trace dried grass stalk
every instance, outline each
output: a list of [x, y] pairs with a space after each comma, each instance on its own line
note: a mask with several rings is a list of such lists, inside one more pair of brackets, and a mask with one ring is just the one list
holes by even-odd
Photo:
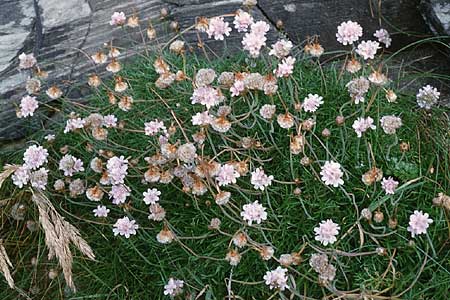
[[3, 172], [0, 173], [0, 188], [5, 180], [15, 172], [19, 167], [18, 165], [12, 165], [8, 164], [4, 166], [4, 168]]
[[72, 270], [73, 256], [70, 247], [70, 243], [74, 244], [80, 251], [90, 259], [94, 260], [95, 258], [93, 251], [86, 241], [81, 237], [79, 230], [66, 221], [64, 219], [57, 211], [47, 197], [41, 191], [33, 191], [32, 201], [37, 205], [39, 213], [39, 220], [44, 231], [45, 235], [45, 242], [49, 251], [48, 258], [52, 259], [55, 255], [63, 271], [64, 277], [67, 284], [74, 292], [76, 290], [74, 284], [72, 276]]
[[3, 245], [2, 240], [0, 240], [0, 271], [4, 276], [10, 288], [15, 288], [14, 281], [11, 275], [10, 270], [13, 266], [9, 258]]

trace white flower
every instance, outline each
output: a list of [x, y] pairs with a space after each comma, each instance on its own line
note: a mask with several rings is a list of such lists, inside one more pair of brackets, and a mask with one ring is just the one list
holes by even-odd
[[128, 160], [125, 159], [124, 156], [119, 156], [121, 157], [114, 156], [107, 161], [107, 169], [108, 177], [111, 182], [111, 184], [115, 185], [124, 183], [124, 180], [127, 174], [128, 164]]
[[172, 297], [174, 297], [180, 295], [183, 291], [182, 289], [184, 285], [184, 281], [172, 278], [169, 278], [169, 280], [165, 286], [164, 287], [164, 295], [168, 295]]
[[266, 104], [262, 106], [259, 111], [260, 115], [265, 119], [269, 120], [272, 118], [276, 111], [276, 106], [274, 105]]
[[103, 125], [108, 128], [115, 128], [117, 125], [117, 119], [114, 115], [110, 114], [103, 117]]
[[29, 95], [25, 96], [21, 99], [20, 108], [20, 117], [22, 117], [33, 116], [35, 111], [38, 107], [39, 105], [37, 99], [36, 101], [36, 97], [28, 96]]
[[145, 134], [149, 136], [153, 136], [159, 132], [159, 131], [163, 131], [163, 133], [166, 129], [163, 122], [156, 119], [155, 120], [148, 122], [144, 123], [145, 129]]
[[178, 148], [176, 153], [178, 158], [179, 159], [184, 162], [186, 163], [190, 163], [194, 162], [194, 161], [197, 156], [196, 151], [196, 147], [191, 143], [187, 143], [182, 145]]
[[361, 138], [363, 133], [369, 129], [375, 130], [377, 126], [373, 125], [374, 120], [370, 117], [365, 118], [361, 117], [360, 117], [356, 120], [355, 120], [352, 126], [356, 133], [358, 138]]
[[383, 178], [381, 184], [382, 188], [385, 192], [387, 194], [394, 194], [396, 189], [399, 184], [399, 182], [394, 180], [392, 177], [387, 177], [389, 178]]
[[283, 39], [278, 41], [272, 45], [272, 49], [269, 51], [269, 55], [272, 55], [277, 57], [278, 58], [282, 58], [288, 56], [290, 52], [293, 47], [293, 45], [291, 41]]
[[325, 246], [329, 245], [327, 244], [332, 244], [337, 241], [336, 235], [337, 236], [338, 235], [340, 228], [340, 226], [332, 221], [331, 219], [327, 219], [326, 221], [322, 221], [319, 225], [319, 227], [314, 227], [314, 231], [316, 235], [314, 239], [320, 242]]
[[324, 98], [316, 94], [308, 94], [308, 95], [304, 100], [302, 107], [306, 112], [315, 112], [318, 108], [320, 105], [324, 103], [322, 99]]
[[265, 173], [263, 169], [257, 168], [256, 170], [251, 173], [251, 184], [253, 184], [254, 188], [257, 189], [263, 190], [267, 187], [271, 185], [272, 181], [275, 178], [272, 175], [268, 176]]
[[327, 185], [332, 185], [333, 187], [337, 187], [344, 184], [344, 182], [342, 178], [343, 177], [343, 173], [341, 169], [341, 165], [339, 163], [332, 161], [326, 161], [324, 165], [321, 169], [320, 175], [322, 176], [321, 178], [323, 182]]
[[114, 185], [111, 187], [111, 191], [109, 193], [111, 199], [112, 197], [112, 203], [118, 205], [124, 203], [125, 203], [127, 197], [130, 196], [130, 190], [127, 185], [121, 184], [117, 184], [119, 185]]
[[223, 40], [225, 34], [225, 36], [229, 36], [232, 29], [229, 27], [229, 23], [228, 22], [224, 22], [224, 18], [222, 17], [214, 17], [209, 20], [209, 26], [207, 31], [206, 32], [207, 34], [210, 39], [213, 35], [215, 40]]
[[287, 276], [287, 272], [288, 270], [279, 266], [274, 270], [270, 271], [267, 271], [263, 278], [265, 281], [266, 285], [268, 285], [270, 289], [275, 289], [273, 288], [280, 289], [282, 292], [287, 286], [288, 288], [287, 282], [288, 278]]
[[287, 77], [293, 73], [293, 70], [296, 59], [291, 56], [288, 57], [284, 58], [283, 58], [282, 62], [278, 64], [278, 66], [276, 70], [274, 70], [274, 75], [275, 73], [276, 77]]
[[64, 171], [64, 176], [73, 176], [74, 173], [80, 172], [84, 171], [83, 164], [83, 162], [79, 159], [69, 154], [67, 154], [63, 156], [59, 162], [59, 170], [60, 170]]
[[208, 125], [212, 122], [213, 118], [210, 116], [208, 111], [203, 111], [205, 112], [197, 113], [193, 116], [192, 117], [192, 124], [195, 125], [201, 126]]
[[431, 109], [432, 106], [436, 104], [439, 99], [440, 95], [440, 92], [435, 88], [429, 85], [427, 85], [418, 90], [420, 91], [418, 93], [416, 96], [419, 107], [427, 109]]
[[235, 25], [235, 29], [239, 32], [247, 32], [248, 28], [253, 22], [253, 17], [248, 13], [244, 11], [239, 9], [236, 13], [233, 23]]
[[388, 48], [390, 47], [392, 40], [388, 31], [384, 29], [381, 28], [374, 33], [374, 35], [378, 40], [381, 43], [385, 44], [385, 47]]
[[232, 164], [226, 164], [221, 166], [218, 173], [216, 177], [216, 179], [218, 182], [219, 186], [225, 186], [233, 183], [234, 184], [236, 183], [236, 179], [240, 177], [240, 174], [237, 172]]
[[98, 205], [96, 209], [93, 210], [95, 218], [96, 217], [107, 217], [107, 216], [110, 211], [107, 207], [102, 205]]
[[150, 188], [145, 192], [143, 194], [144, 198], [143, 200], [147, 205], [154, 204], [159, 201], [159, 197], [161, 194], [161, 192], [155, 188], [151, 189]]
[[117, 26], [124, 25], [126, 20], [126, 17], [124, 13], [122, 12], [114, 12], [112, 16], [111, 15], [110, 25], [113, 26]]
[[380, 47], [378, 42], [374, 41], [362, 41], [358, 46], [356, 50], [356, 53], [363, 57], [365, 60], [370, 59], [374, 59], [375, 55], [377, 51]]
[[241, 213], [242, 218], [249, 223], [247, 224], [251, 226], [254, 221], [259, 225], [262, 221], [267, 219], [267, 215], [266, 208], [265, 208], [257, 201], [254, 202], [250, 204], [246, 204], [243, 206], [243, 210]]
[[411, 215], [410, 216], [409, 226], [407, 228], [408, 231], [411, 232], [413, 239], [416, 235], [425, 234], [427, 230], [430, 224], [434, 221], [430, 218], [428, 213], [424, 213], [420, 211], [415, 210], [413, 214]]
[[199, 103], [206, 106], [207, 110], [223, 101], [223, 99], [217, 90], [209, 86], [204, 86], [206, 87], [199, 87], [195, 89], [191, 98], [192, 102], [190, 103], [194, 104]]
[[114, 225], [113, 226], [113, 230], [114, 236], [120, 235], [125, 237], [128, 238], [132, 235], [136, 235], [136, 231], [139, 227], [135, 220], [131, 220], [127, 217], [123, 217], [123, 218], [118, 219]]
[[384, 132], [391, 135], [396, 133], [396, 130], [402, 126], [402, 122], [401, 118], [391, 115], [387, 115], [389, 116], [383, 116], [380, 121], [380, 123], [382, 127]]
[[46, 149], [41, 146], [31, 145], [33, 146], [28, 147], [24, 154], [23, 158], [24, 164], [26, 167], [33, 170], [38, 168], [44, 164], [47, 163], [48, 153], [47, 149]]
[[85, 124], [85, 120], [82, 119], [78, 117], [79, 118], [72, 118], [67, 120], [66, 122], [66, 126], [64, 130], [64, 133], [68, 133], [77, 129], [79, 129], [83, 128]]
[[18, 56], [19, 60], [19, 68], [22, 69], [28, 69], [33, 67], [37, 62], [33, 54], [26, 54], [23, 52]]
[[11, 177], [13, 181], [13, 184], [20, 188], [21, 188], [28, 183], [30, 176], [30, 172], [29, 168], [25, 165], [23, 165], [16, 169]]
[[336, 34], [337, 41], [344, 45], [347, 45], [352, 44], [358, 40], [363, 35], [363, 31], [362, 27], [356, 22], [349, 21], [341, 23], [338, 27], [338, 31]]
[[40, 168], [40, 169], [30, 173], [30, 182], [31, 186], [38, 189], [45, 190], [48, 180], [48, 170], [44, 168]]

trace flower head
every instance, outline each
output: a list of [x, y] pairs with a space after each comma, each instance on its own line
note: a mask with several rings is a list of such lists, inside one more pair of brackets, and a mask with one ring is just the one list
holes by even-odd
[[380, 47], [378, 42], [374, 41], [362, 41], [358, 46], [355, 52], [364, 58], [364, 60], [370, 59], [374, 59], [375, 55], [377, 51]]
[[287, 274], [288, 270], [279, 266], [274, 270], [270, 271], [267, 271], [263, 278], [265, 281], [266, 285], [268, 285], [270, 289], [275, 289], [273, 288], [280, 289], [282, 292], [287, 286], [288, 288], [287, 281], [288, 279]]
[[175, 297], [181, 294], [183, 291], [182, 289], [184, 285], [184, 282], [185, 281], [172, 278], [169, 278], [169, 280], [167, 283], [164, 287], [164, 295], [168, 295], [172, 297]]
[[239, 32], [247, 32], [248, 28], [253, 22], [253, 17], [248, 13], [242, 10], [238, 10], [236, 13], [233, 23], [235, 27], [235, 29]]
[[107, 217], [109, 212], [110, 212], [110, 209], [107, 209], [107, 207], [103, 205], [98, 205], [93, 211], [95, 217]]
[[22, 98], [20, 104], [20, 117], [34, 116], [33, 115], [34, 113], [37, 108], [38, 108], [39, 104], [35, 97], [29, 96], [27, 95]]
[[61, 170], [64, 172], [64, 176], [71, 176], [75, 173], [84, 171], [83, 164], [83, 162], [79, 159], [69, 154], [67, 154], [63, 156], [59, 162], [59, 170]]
[[385, 192], [387, 194], [394, 194], [396, 189], [399, 184], [399, 182], [395, 180], [391, 177], [387, 177], [389, 178], [383, 178], [381, 184], [382, 188]]
[[381, 28], [374, 33], [374, 37], [376, 37], [380, 43], [386, 44], [385, 45], [385, 47], [388, 48], [390, 47], [392, 40], [388, 31], [384, 29]]
[[234, 184], [236, 183], [236, 179], [240, 177], [240, 174], [237, 172], [232, 164], [226, 164], [221, 166], [218, 173], [216, 177], [216, 179], [218, 182], [219, 186], [224, 186], [228, 185], [232, 183]]
[[258, 201], [256, 201], [250, 204], [246, 204], [243, 206], [243, 210], [241, 213], [242, 218], [249, 223], [247, 224], [251, 226], [254, 221], [259, 225], [262, 221], [267, 219], [267, 215], [266, 208], [261, 205]]
[[113, 26], [120, 26], [125, 24], [126, 18], [125, 14], [122, 12], [114, 12], [112, 16], [111, 15], [110, 25]]
[[308, 94], [308, 96], [304, 99], [302, 107], [303, 107], [304, 111], [309, 112], [315, 112], [322, 103], [323, 105], [323, 97], [320, 96], [316, 94]]
[[30, 54], [21, 53], [18, 58], [19, 58], [19, 68], [22, 69], [27, 69], [31, 68], [37, 63], [36, 59], [32, 53]]
[[338, 31], [336, 34], [337, 41], [344, 45], [347, 45], [352, 44], [357, 41], [361, 36], [362, 38], [363, 31], [362, 27], [356, 22], [350, 21], [349, 21], [341, 23], [338, 27]]
[[391, 115], [387, 115], [389, 116], [383, 116], [380, 121], [382, 127], [384, 132], [391, 135], [396, 133], [396, 130], [402, 126], [402, 121], [400, 117], [398, 117]]
[[369, 129], [375, 130], [377, 126], [373, 125], [374, 120], [370, 117], [365, 118], [361, 117], [360, 117], [356, 120], [355, 120], [352, 126], [356, 133], [358, 138], [361, 138], [363, 133]]
[[121, 235], [126, 237], [124, 238], [128, 238], [132, 235], [136, 235], [136, 231], [139, 227], [135, 220], [131, 220], [127, 217], [123, 217], [123, 218], [118, 219], [114, 225], [113, 226], [113, 230], [114, 236]]
[[214, 17], [209, 20], [209, 26], [206, 32], [207, 33], [209, 38], [214, 37], [215, 40], [223, 40], [225, 36], [229, 36], [232, 29], [229, 27], [229, 23], [224, 21], [224, 17]]
[[26, 167], [33, 170], [38, 168], [47, 162], [48, 154], [48, 153], [47, 149], [46, 149], [41, 146], [33, 145], [29, 147], [28, 147], [24, 154], [23, 158], [24, 164]]
[[269, 55], [272, 55], [280, 59], [289, 55], [289, 53], [293, 47], [293, 46], [292, 42], [288, 40], [283, 39], [278, 41], [272, 45], [272, 49], [269, 51]]
[[424, 213], [420, 211], [415, 210], [413, 214], [411, 215], [410, 216], [409, 226], [407, 228], [408, 231], [411, 232], [413, 239], [416, 235], [425, 234], [429, 225], [433, 223], [433, 220], [430, 218], [428, 213]]
[[315, 235], [315, 240], [319, 241], [320, 242], [325, 246], [329, 245], [327, 244], [332, 244], [337, 241], [337, 240], [336, 236], [339, 234], [340, 226], [332, 221], [331, 219], [327, 219], [326, 221], [322, 221], [319, 225], [319, 226], [314, 228]]
[[283, 58], [282, 62], [278, 64], [278, 66], [276, 70], [274, 70], [274, 74], [278, 77], [287, 77], [293, 73], [293, 70], [296, 59], [291, 56], [285, 58]]
[[265, 188], [271, 185], [273, 179], [274, 179], [273, 175], [269, 176], [265, 174], [264, 170], [260, 168], [257, 168], [256, 170], [251, 173], [251, 184], [253, 184], [254, 188], [258, 190], [258, 189], [263, 191]]
[[425, 85], [427, 86], [422, 87], [416, 95], [417, 103], [419, 107], [427, 109], [431, 109], [432, 106], [436, 104], [439, 99], [440, 95], [440, 92], [435, 88], [429, 85]]
[[344, 182], [342, 178], [343, 177], [343, 173], [341, 169], [341, 165], [339, 163], [332, 161], [326, 161], [324, 165], [321, 169], [320, 175], [322, 176], [321, 178], [323, 182], [327, 185], [332, 185], [333, 187], [337, 187], [344, 184]]
[[159, 197], [161, 194], [161, 192], [155, 188], [150, 189], [150, 188], [145, 192], [143, 194], [144, 198], [143, 200], [147, 205], [154, 204], [159, 201]]

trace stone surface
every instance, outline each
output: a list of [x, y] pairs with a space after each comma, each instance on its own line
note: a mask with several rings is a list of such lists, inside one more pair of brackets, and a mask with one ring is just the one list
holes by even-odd
[[[88, 57], [101, 48], [103, 44], [113, 41], [114, 46], [129, 49], [123, 52], [124, 59], [140, 53], [147, 46], [153, 47], [153, 42], [143, 42], [141, 33], [131, 29], [112, 28], [109, 24], [111, 14], [115, 11], [123, 11], [127, 16], [136, 12], [142, 20], [142, 28], [145, 32], [148, 19], [152, 19], [153, 24], [157, 30], [159, 41], [168, 41], [172, 36], [169, 27], [169, 22], [175, 20], [179, 22], [182, 31], [193, 24], [197, 16], [212, 16], [236, 11], [241, 4], [241, 0], [97, 0], [1, 0], [0, 19], [0, 142], [21, 137], [36, 128], [44, 120], [16, 119], [15, 112], [18, 102], [25, 92], [24, 85], [29, 73], [17, 70], [18, 55], [23, 52], [35, 54], [41, 68], [49, 72], [49, 79], [43, 89], [56, 82], [70, 98], [83, 98], [90, 90], [77, 84], [85, 82], [88, 75], [94, 72], [104, 74], [104, 66], [95, 67]], [[336, 25], [349, 19], [359, 21], [364, 27], [368, 38], [381, 24], [394, 33], [394, 48], [402, 46], [412, 38], [396, 32], [401, 31], [425, 34], [427, 29], [416, 7], [418, 0], [281, 0], [259, 0], [258, 6], [252, 9], [256, 18], [273, 24], [269, 37], [269, 42], [275, 40], [280, 34], [274, 26], [278, 20], [283, 20], [285, 33], [296, 43], [300, 43], [308, 36], [320, 34], [321, 41], [328, 50], [340, 49], [335, 39]], [[231, 54], [241, 42], [242, 35], [234, 34], [225, 42], [210, 40], [203, 33], [202, 38], [206, 44], [206, 48], [217, 53]], [[198, 41], [195, 31], [187, 31], [185, 37], [189, 45], [196, 49]], [[158, 20], [161, 7], [166, 7], [170, 12], [169, 17], [163, 21]], [[40, 102], [48, 102], [48, 98], [43, 94], [38, 98]], [[381, 2], [381, 10], [377, 5]]]
[[436, 34], [441, 35], [450, 35], [450, 0], [424, 0], [421, 4], [421, 10], [425, 20], [426, 20], [430, 27]]

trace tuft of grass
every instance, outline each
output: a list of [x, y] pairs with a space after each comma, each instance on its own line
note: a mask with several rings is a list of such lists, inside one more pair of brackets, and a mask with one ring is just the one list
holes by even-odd
[[[50, 149], [50, 186], [63, 175], [57, 170], [61, 147], [68, 146], [69, 153], [83, 160], [86, 171], [77, 177], [87, 179], [91, 187], [98, 179], [86, 165], [103, 149], [115, 154], [138, 159], [138, 164], [130, 169], [126, 182], [133, 192], [126, 207], [111, 206], [108, 199], [101, 200], [112, 210], [106, 220], [95, 219], [92, 212], [98, 203], [89, 201], [83, 196], [75, 198], [55, 192], [50, 187], [47, 193], [58, 211], [79, 229], [96, 254], [95, 263], [76, 256], [73, 270], [77, 293], [70, 292], [61, 275], [51, 281], [47, 275], [50, 269], [57, 269], [56, 262], [47, 260], [43, 231], [31, 232], [26, 229], [26, 220], [36, 220], [36, 211], [28, 209], [24, 221], [14, 221], [7, 214], [17, 201], [32, 207], [29, 193], [18, 189], [8, 181], [2, 191], [2, 238], [15, 267], [13, 275], [17, 286], [33, 299], [164, 299], [163, 288], [169, 277], [185, 280], [186, 299], [221, 299], [227, 297], [238, 299], [289, 299], [290, 292], [280, 293], [270, 289], [262, 282], [264, 273], [279, 266], [275, 260], [262, 261], [257, 252], [249, 248], [243, 249], [241, 262], [235, 268], [223, 260], [230, 246], [231, 237], [235, 232], [244, 231], [255, 241], [274, 245], [276, 258], [285, 253], [300, 252], [304, 262], [289, 269], [293, 299], [334, 299], [335, 295], [355, 299], [365, 293], [373, 295], [374, 299], [447, 299], [450, 276], [449, 217], [442, 208], [432, 207], [432, 199], [440, 192], [448, 193], [450, 176], [448, 116], [445, 110], [437, 108], [427, 112], [416, 108], [414, 94], [401, 92], [396, 103], [386, 103], [383, 88], [372, 88], [365, 103], [359, 106], [352, 105], [345, 86], [351, 77], [342, 73], [338, 63], [323, 67], [315, 60], [299, 59], [291, 77], [279, 81], [279, 90], [277, 96], [269, 97], [259, 92], [236, 98], [227, 97], [226, 104], [232, 107], [235, 116], [252, 111], [248, 118], [233, 124], [231, 140], [211, 133], [203, 154], [212, 157], [224, 149], [236, 149], [220, 156], [221, 162], [250, 156], [250, 171], [261, 165], [277, 181], [266, 192], [254, 192], [248, 176], [237, 179], [240, 188], [231, 187], [233, 207], [219, 208], [210, 194], [198, 197], [182, 192], [178, 183], [158, 187], [162, 193], [160, 200], [167, 212], [167, 222], [179, 239], [168, 245], [159, 244], [154, 238], [164, 225], [147, 220], [148, 209], [141, 199], [148, 186], [140, 181], [147, 166], [143, 158], [155, 154], [155, 141], [136, 131], [144, 129], [144, 123], [156, 118], [173, 123], [172, 115], [161, 99], [168, 105], [189, 135], [197, 131], [190, 123], [191, 114], [202, 111], [202, 107], [191, 105], [192, 83], [187, 81], [177, 83], [165, 90], [158, 90], [154, 83], [158, 77], [153, 68], [153, 56], [126, 66], [119, 74], [129, 83], [134, 102], [131, 112], [124, 112], [108, 103], [106, 89], [114, 89], [111, 81], [83, 105], [63, 101], [60, 108], [66, 112], [75, 111], [85, 118], [89, 113], [114, 114], [125, 123], [125, 129], [110, 130], [107, 141], [97, 141], [87, 132], [64, 134], [60, 121], [55, 123], [52, 129], [58, 138], [52, 143], [45, 142], [42, 131], [35, 134], [33, 140]], [[305, 134], [308, 146], [303, 154], [314, 159], [309, 167], [299, 163], [303, 155], [293, 156], [289, 150], [290, 132], [264, 121], [258, 115], [259, 106], [268, 103], [276, 104], [278, 112], [283, 112], [285, 104], [293, 114], [293, 106], [310, 93], [323, 96], [325, 102], [315, 114], [316, 125], [312, 131]], [[190, 78], [202, 67], [213, 68], [218, 74], [223, 71], [269, 73], [273, 68], [271, 61], [243, 68], [244, 55], [210, 62], [195, 56], [164, 55], [175, 69], [182, 69]], [[373, 117], [377, 122], [383, 115], [400, 115], [404, 124], [394, 136], [383, 134], [378, 122], [376, 131], [366, 132], [360, 140], [351, 127], [353, 120], [362, 114]], [[308, 264], [309, 256], [318, 251], [329, 253], [331, 261], [337, 270], [336, 279], [328, 289], [318, 283], [317, 275]], [[360, 177], [373, 166], [381, 168], [386, 176], [394, 176], [401, 184], [395, 195], [386, 197], [379, 184], [364, 186]], [[346, 169], [343, 188], [327, 188], [317, 177], [318, 170], [325, 160], [337, 160]], [[269, 219], [260, 226], [250, 227], [241, 222], [238, 213], [242, 205], [258, 199], [268, 209]], [[326, 249], [314, 241], [313, 228], [329, 217], [341, 226], [338, 242]], [[428, 212], [434, 221], [427, 235], [412, 239], [406, 229], [410, 214], [416, 209]], [[127, 239], [112, 236], [112, 224], [123, 215], [130, 215], [140, 226], [137, 235]], [[358, 218], [362, 208], [384, 213], [384, 220], [380, 223], [368, 222]], [[241, 149], [235, 144], [243, 137], [250, 137], [263, 143], [261, 148]], [[0, 164], [19, 162], [22, 154], [15, 151], [2, 154]], [[207, 230], [210, 220], [216, 217], [222, 219], [221, 232]], [[18, 294], [4, 287], [0, 291], [0, 299], [16, 299]], [[345, 125], [339, 127], [334, 120], [339, 114], [346, 117]], [[379, 247], [385, 248], [386, 255], [367, 254]], [[410, 151], [401, 152], [399, 142], [409, 143]], [[320, 134], [325, 127], [331, 131], [331, 137], [325, 138]], [[302, 120], [312, 116], [303, 112], [294, 112]], [[395, 228], [389, 228], [389, 220], [399, 222]], [[179, 129], [175, 139], [183, 140]], [[301, 189], [301, 195], [293, 193], [296, 187]], [[33, 256], [38, 263], [30, 264]]]

